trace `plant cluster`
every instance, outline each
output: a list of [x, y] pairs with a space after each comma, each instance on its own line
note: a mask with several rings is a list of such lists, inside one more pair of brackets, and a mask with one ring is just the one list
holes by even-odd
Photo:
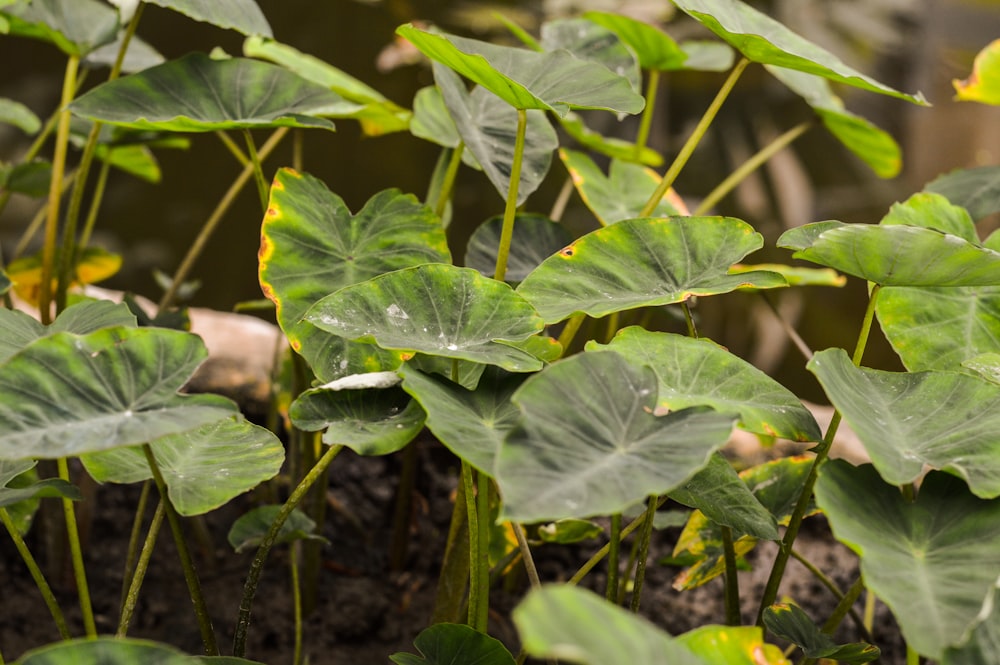
[[[864, 591], [889, 606], [906, 640], [909, 664], [925, 658], [947, 665], [1000, 663], [1000, 233], [981, 238], [975, 223], [1000, 209], [1000, 167], [965, 170], [938, 179], [872, 224], [820, 221], [784, 232], [776, 245], [819, 267], [744, 263], [765, 239], [743, 220], [708, 214], [740, 180], [806, 131], [822, 126], [884, 178], [900, 171], [900, 153], [891, 136], [845, 108], [831, 82], [924, 104], [863, 74], [739, 0], [673, 0], [719, 39], [677, 43], [659, 28], [603, 11], [547, 23], [538, 38], [509, 24], [524, 47], [501, 46], [407, 23], [396, 31], [432, 62], [435, 85], [422, 89], [407, 110], [338, 68], [276, 41], [254, 0], [213, 3], [184, 0], [150, 2], [246, 35], [243, 57], [197, 53], [166, 62], [134, 35], [146, 4], [92, 0], [0, 0], [0, 28], [11, 35], [47, 40], [66, 54], [62, 101], [46, 122], [14, 100], [0, 100], [0, 118], [37, 138], [26, 155], [0, 165], [0, 207], [16, 192], [48, 198], [35, 226], [45, 238], [38, 256], [17, 256], [0, 275], [8, 305], [0, 317], [0, 520], [31, 571], [65, 640], [21, 656], [17, 663], [243, 662], [257, 581], [274, 544], [307, 548], [316, 524], [299, 507], [344, 447], [366, 456], [401, 452], [426, 428], [461, 460], [461, 476], [441, 581], [437, 622], [414, 641], [422, 655], [394, 654], [395, 663], [516, 663], [531, 657], [581, 663], [782, 664], [795, 651], [804, 661], [872, 662], [871, 617], [858, 619], [859, 641], [841, 645], [830, 637]], [[290, 346], [290, 441], [286, 447], [271, 430], [248, 422], [227, 398], [178, 392], [207, 354], [200, 338], [187, 331], [175, 301], [203, 247], [236, 194], [253, 181], [262, 210], [259, 280]], [[118, 258], [89, 245], [110, 167], [154, 178], [153, 148], [176, 145], [194, 132], [216, 132], [244, 167], [173, 276], [156, 312], [81, 296], [75, 287], [114, 272]], [[698, 333], [698, 313], [722, 293], [762, 299], [772, 289], [838, 287], [846, 275], [869, 283], [868, 302], [854, 349], [802, 350], [837, 413], [825, 433], [798, 397], [749, 363]], [[333, 120], [356, 120], [368, 137], [403, 131], [442, 147], [424, 199], [387, 188], [354, 213], [301, 163], [266, 174], [263, 161], [286, 135], [334, 128]], [[691, 212], [672, 186], [747, 66], [761, 66], [813, 107], [815, 120], [791, 128], [727, 178]], [[231, 656], [221, 656], [180, 519], [205, 514], [275, 477], [287, 462], [293, 488], [283, 503], [256, 508], [233, 525], [231, 543], [258, 548], [246, 582]], [[73, 504], [81, 498], [67, 463], [75, 457], [97, 482], [144, 483], [116, 636], [98, 638]], [[657, 512], [667, 499], [691, 509], [674, 554], [689, 561], [677, 587], [690, 588], [723, 576], [726, 621], [672, 637], [637, 615]], [[174, 537], [202, 632], [205, 656], [126, 638], [153, 544], [165, 518]], [[804, 519], [825, 514], [834, 536], [858, 554], [862, 573], [820, 625], [792, 602], [778, 602], [781, 581]], [[725, 82], [682, 148], [660, 175], [663, 157], [647, 144], [660, 77], [682, 69], [728, 72]], [[61, 502], [86, 635], [75, 639], [24, 538], [42, 499]], [[505, 202], [504, 215], [480, 224], [470, 241], [464, 267], [454, 265], [446, 236], [456, 175], [463, 165], [483, 172]], [[487, 634], [491, 572], [523, 564], [531, 587], [512, 614], [521, 640], [518, 655]], [[530, 196], [547, 177], [563, 177], [592, 212], [596, 229], [575, 238], [558, 217], [527, 212]], [[813, 452], [737, 471], [719, 452], [735, 430], [807, 443]], [[538, 542], [577, 543], [599, 536], [607, 541], [568, 583], [546, 584], [535, 571], [531, 552]], [[780, 545], [755, 617], [741, 617], [738, 562], [763, 539]], [[959, 98], [1000, 105], [1000, 41], [982, 50], [970, 79], [956, 83]], [[870, 333], [878, 324], [907, 370], [891, 373], [861, 366]], [[579, 111], [642, 115], [635, 140], [602, 136]], [[856, 431], [872, 463], [858, 466], [827, 458], [841, 422]], [[576, 586], [598, 564], [608, 569], [604, 597]], [[81, 94], [84, 73], [109, 65], [109, 80]], [[675, 312], [687, 334], [652, 326], [664, 311]], [[155, 490], [160, 499], [142, 545], [142, 515]], [[12, 292], [37, 305], [38, 319], [10, 307]], [[250, 129], [274, 130], [259, 146]], [[66, 169], [71, 147], [81, 149], [74, 169]]]

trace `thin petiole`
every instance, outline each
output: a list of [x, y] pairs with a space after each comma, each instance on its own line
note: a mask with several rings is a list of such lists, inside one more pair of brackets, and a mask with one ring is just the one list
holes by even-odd
[[499, 245], [494, 277], [497, 281], [504, 281], [506, 272], [516, 213], [519, 184], [521, 172], [525, 141], [527, 120], [527, 110], [518, 108], [517, 112], [518, 118], [517, 130], [508, 192], [505, 205], [502, 230]]

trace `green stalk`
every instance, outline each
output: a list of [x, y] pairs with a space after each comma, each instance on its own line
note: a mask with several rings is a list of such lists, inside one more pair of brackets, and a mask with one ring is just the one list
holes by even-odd
[[608, 562], [608, 569], [606, 591], [606, 599], [610, 602], [617, 604], [618, 590], [618, 579], [622, 522], [622, 513], [615, 513], [611, 517]]
[[135, 571], [140, 549], [139, 542], [141, 537], [143, 520], [152, 486], [151, 480], [147, 480], [143, 484], [137, 504], [134, 518], [126, 553], [126, 558], [123, 571], [123, 579], [120, 603], [120, 611], [124, 613], [124, 608]]
[[526, 132], [527, 114], [526, 109], [517, 109], [518, 123], [508, 193], [506, 200], [502, 229], [494, 277], [497, 281], [504, 281], [516, 213], [519, 184], [521, 173]]
[[300, 542], [296, 541], [292, 543], [289, 563], [293, 600], [294, 626], [294, 642], [293, 665], [302, 665], [303, 620], [303, 614], [301, 588], [299, 576], [299, 553], [301, 549]]
[[52, 320], [51, 306], [53, 301], [52, 282], [55, 272], [62, 185], [65, 168], [71, 116], [68, 106], [72, 101], [76, 88], [76, 78], [80, 60], [78, 56], [70, 56], [67, 62], [62, 91], [50, 185], [42, 260], [39, 300], [39, 307], [42, 324], [48, 325]]
[[[837, 606], [834, 611], [827, 620], [822, 627], [822, 632], [826, 634], [831, 635], [835, 632], [844, 618], [849, 613], [865, 587], [863, 577], [859, 577], [841, 598]], [[870, 642], [871, 636], [865, 636]]]
[[906, 665], [920, 665], [920, 657], [918, 653], [913, 649], [911, 645], [907, 644], [906, 649]]
[[586, 318], [586, 315], [581, 313], [575, 315], [568, 319], [558, 339], [559, 343], [565, 352], [569, 347], [578, 331]]
[[575, 188], [574, 184], [571, 177], [567, 177], [564, 182], [562, 187], [554, 202], [549, 214], [549, 218], [555, 222], [560, 221], [570, 198]]
[[[804, 557], [797, 551], [792, 549], [792, 557], [798, 561], [825, 587], [837, 598], [839, 603], [844, 599], [845, 593], [840, 590], [833, 581], [818, 568]], [[865, 640], [871, 642], [872, 640], [869, 628], [865, 626], [863, 618], [850, 606], [849, 613], [856, 624], [860, 632]]]
[[479, 600], [476, 617], [476, 625], [482, 633], [488, 633], [488, 623], [490, 580], [489, 546], [490, 532], [490, 497], [491, 493], [489, 477], [484, 473], [476, 471], [477, 490], [476, 499], [478, 518], [478, 528], [476, 533], [478, 540], [478, 561], [473, 563], [480, 589]]
[[702, 215], [714, 206], [740, 183], [772, 157], [790, 144], [816, 124], [816, 120], [809, 120], [801, 123], [785, 132], [744, 162], [726, 178], [720, 183], [705, 197], [692, 214], [694, 216]]
[[262, 168], [261, 159], [249, 129], [243, 129], [242, 133], [244, 137], [248, 152], [249, 158], [253, 168], [253, 172], [259, 195], [262, 211], [266, 211], [268, 206], [269, 190]]
[[[816, 455], [802, 488], [800, 496], [791, 516], [783, 538], [779, 545], [779, 550], [771, 570], [761, 601], [757, 617], [757, 625], [762, 626], [763, 610], [775, 602], [780, 584], [793, 546], [810, 501], [820, 468], [827, 458], [842, 417], [839, 411], [835, 411], [823, 440], [815, 448]], [[875, 285], [872, 289], [868, 304], [852, 359], [856, 367], [860, 365], [867, 343], [874, 318], [875, 306], [880, 289], [880, 285]]]
[[181, 564], [200, 630], [205, 652], [209, 656], [219, 656], [219, 651], [205, 600], [189, 549], [185, 539], [179, 517], [169, 498], [167, 487], [154, 456], [151, 447], [145, 443], [142, 448], [155, 483], [160, 494], [161, 504], [164, 508]]
[[704, 136], [719, 110], [750, 61], [743, 57], [733, 69], [701, 119], [673, 162], [664, 175], [659, 185], [640, 213], [639, 217], [648, 217], [654, 212], [658, 204], [666, 194]]
[[655, 515], [659, 502], [656, 496], [649, 496], [648, 505], [643, 517], [642, 529], [634, 579], [631, 607], [632, 612], [637, 614], [639, 609], [647, 562], [650, 543]]
[[648, 80], [645, 95], [645, 104], [635, 144], [634, 158], [638, 162], [647, 143], [654, 111], [658, 86], [661, 74], [660, 70], [652, 69], [648, 71]]
[[467, 624], [479, 632], [485, 632], [485, 623], [482, 619], [480, 609], [482, 605], [481, 596], [489, 591], [484, 590], [480, 573], [481, 563], [481, 542], [479, 535], [481, 528], [472, 466], [463, 460], [462, 465], [462, 480], [469, 530], [469, 537], [470, 549], [469, 556], [470, 566], [468, 613]]
[[459, 482], [439, 577], [431, 623], [457, 623], [461, 621], [461, 605], [466, 585], [470, 575], [470, 558], [469, 554], [470, 540], [468, 525], [468, 513], [465, 500], [465, 485]]
[[459, 168], [462, 162], [461, 158], [464, 150], [464, 145], [461, 141], [452, 151], [434, 210], [438, 217], [443, 219], [447, 206], [449, 200], [450, 200]]
[[[214, 232], [242, 189], [254, 174], [254, 166], [248, 163], [224, 195], [203, 227], [173, 276], [170, 286], [158, 304], [158, 310], [164, 310], [172, 305], [178, 290], [184, 282]], [[276, 130], [260, 149], [258, 163], [270, 154], [289, 130], [286, 126]]]
[[725, 525], [720, 525], [721, 534], [724, 552], [725, 574], [725, 608], [726, 624], [730, 626], [739, 626], [742, 622], [740, 610], [740, 600], [738, 574], [732, 528]]
[[63, 640], [72, 639], [64, 616], [52, 591], [40, 568], [17, 529], [5, 507], [0, 507], [0, 521], [9, 533], [17, 551], [21, 556], [38, 588], [55, 622], [60, 635]]
[[214, 134], [231, 153], [241, 166], [245, 166], [250, 160], [250, 159], [227, 133], [222, 130], [217, 130]]
[[688, 330], [689, 336], [694, 339], [698, 339], [699, 335], [697, 329], [692, 313], [687, 301], [682, 301], [681, 304]]
[[[122, 606], [116, 637], [125, 638], [134, 612], [141, 587], [162, 526], [162, 522], [166, 511], [166, 503], [162, 498], [157, 506], [137, 561], [134, 568], [127, 577], [129, 583]], [[147, 482], [144, 488], [144, 492], [151, 484]]]
[[235, 630], [233, 652], [234, 656], [242, 658], [245, 654], [249, 625], [253, 602], [261, 573], [270, 550], [276, 540], [282, 526], [294, 509], [317, 480], [323, 477], [328, 466], [344, 447], [340, 445], [335, 445], [330, 447], [302, 479], [285, 502], [258, 548], [246, 580], [240, 606], [238, 622]]
[[77, 255], [73, 263], [74, 268], [78, 262], [83, 249], [85, 249], [89, 244], [106, 187], [107, 182], [111, 167], [110, 163], [105, 161], [101, 165], [97, 180], [95, 184], [91, 203], [85, 223], [79, 239], [77, 243]]
[[[90, 638], [96, 637], [97, 633], [83, 558], [73, 501], [63, 497], [62, 502], [68, 541], [79, 598], [86, 636]], [[70, 477], [68, 464], [65, 458], [59, 458], [57, 462], [59, 477], [66, 482], [70, 482]]]
[[533, 588], [539, 588], [541, 583], [525, 533], [523, 526], [519, 523], [511, 522], [511, 526], [514, 531], [530, 586]]
[[[14, 260], [24, 254], [37, 232], [45, 223], [48, 213], [48, 207], [46, 206], [38, 210], [20, 236], [13, 252]], [[69, 187], [75, 180], [77, 173], [75, 169], [64, 176], [62, 187], [60, 195], [65, 194]]]
[[[608, 555], [610, 548], [610, 544], [606, 544], [586, 561], [567, 582], [567, 584], [574, 585], [578, 584], [604, 557]], [[621, 538], [625, 538], [645, 523], [646, 512], [635, 519], [622, 529]], [[658, 508], [666, 501], [667, 497], [665, 496], [656, 501], [656, 508]]]

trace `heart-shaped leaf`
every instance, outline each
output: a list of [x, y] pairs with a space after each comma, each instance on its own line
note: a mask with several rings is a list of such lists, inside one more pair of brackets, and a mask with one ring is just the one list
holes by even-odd
[[676, 641], [684, 645], [707, 663], [731, 665], [792, 665], [784, 656], [781, 649], [775, 645], [766, 643], [763, 637], [763, 631], [760, 627], [742, 626], [738, 627], [704, 626], [677, 636]]
[[[235, 520], [227, 535], [227, 539], [231, 547], [238, 553], [258, 546], [269, 531], [272, 524], [284, 506], [273, 504], [258, 506]], [[315, 533], [316, 522], [299, 509], [293, 509], [280, 528], [274, 544], [288, 543], [297, 540], [310, 540], [320, 542], [327, 542], [325, 538]]]
[[640, 66], [644, 69], [665, 71], [683, 68], [688, 56], [674, 40], [661, 30], [647, 23], [623, 15], [597, 11], [584, 12], [584, 18], [609, 30], [631, 48], [638, 58]]
[[523, 375], [508, 373], [494, 367], [487, 368], [474, 391], [448, 381], [405, 367], [402, 372], [404, 379], [403, 387], [427, 412], [427, 426], [441, 442], [462, 459], [488, 475], [493, 475], [496, 455], [506, 435], [515, 425], [521, 412], [509, 399], [523, 381]]
[[979, 220], [995, 212], [1000, 211], [1000, 166], [993, 165], [953, 171], [937, 178], [926, 185], [925, 190], [943, 195], [953, 203], [967, 209], [974, 220]]
[[606, 665], [610, 663], [628, 663], [632, 665], [706, 665], [709, 661], [702, 660], [647, 620], [609, 602], [589, 591], [565, 584], [545, 586], [531, 590], [511, 614], [526, 652], [538, 658], [547, 658], [587, 665]]
[[780, 275], [764, 271], [734, 275], [728, 273], [729, 267], [763, 245], [762, 237], [747, 224], [737, 219], [720, 217], [673, 217], [665, 219], [647, 218], [627, 220], [587, 234], [545, 261], [519, 285], [518, 292], [533, 304], [547, 323], [558, 322], [577, 312], [583, 312], [595, 317], [640, 306], [659, 305], [681, 302], [694, 295], [703, 296], [729, 292], [741, 287], [774, 288], [787, 285]]
[[636, 368], [617, 352], [582, 353], [553, 364], [530, 378], [511, 397], [523, 414], [520, 424], [505, 438], [497, 460], [496, 480], [504, 500], [503, 519], [526, 522], [619, 513], [650, 495], [666, 493], [677, 487], [708, 463], [711, 453], [727, 442], [735, 416], [699, 409], [679, 411], [660, 417], [653, 414], [656, 404], [656, 378], [648, 368]]
[[302, 393], [291, 406], [289, 414], [296, 427], [308, 431], [324, 430], [323, 442], [329, 445], [343, 445], [362, 455], [384, 455], [403, 449], [423, 428], [426, 416], [420, 405], [400, 389], [334, 390], [316, 389]]
[[886, 287], [880, 290], [876, 303], [876, 310], [881, 328], [906, 368], [911, 371], [932, 370], [960, 370], [963, 361], [985, 353], [1000, 352], [1000, 286], [994, 287]]
[[847, 148], [860, 158], [881, 178], [893, 178], [898, 174], [902, 166], [901, 150], [892, 136], [865, 119], [846, 110], [840, 98], [834, 94], [828, 81], [824, 78], [800, 71], [769, 65], [768, 70], [785, 85], [798, 94], [814, 109], [826, 128]]
[[855, 367], [842, 349], [828, 349], [815, 354], [806, 367], [817, 376], [830, 400], [857, 434], [882, 477], [891, 484], [899, 485], [913, 482], [920, 477], [926, 464], [932, 468], [948, 470], [966, 479], [973, 493], [984, 498], [1000, 497], [1000, 440], [995, 436], [1000, 423], [1000, 387], [967, 374], [933, 371], [913, 373], [897, 373]]
[[582, 60], [597, 63], [627, 79], [634, 90], [641, 91], [641, 71], [635, 55], [614, 32], [596, 22], [582, 18], [547, 20], [541, 27], [541, 49], [549, 52], [563, 49]]
[[764, 609], [763, 618], [764, 625], [770, 632], [781, 638], [789, 641], [801, 648], [805, 656], [812, 659], [827, 658], [851, 665], [866, 663], [879, 658], [881, 654], [879, 648], [866, 643], [838, 645], [828, 634], [822, 633], [805, 612], [795, 604], [787, 603], [778, 603]]
[[4, 32], [11, 35], [34, 38], [53, 43], [67, 55], [82, 57], [104, 44], [114, 40], [119, 27], [118, 13], [106, 4], [96, 0], [15, 0], [11, 2], [0, 3], [0, 19], [6, 19], [8, 26]]
[[613, 73], [602, 65], [577, 59], [564, 50], [547, 53], [540, 53], [524, 49], [495, 45], [485, 42], [451, 35], [430, 33], [406, 23], [396, 31], [430, 58], [445, 65], [498, 96], [516, 109], [532, 109], [551, 110], [562, 117], [570, 108], [601, 109], [634, 114], [642, 110], [645, 100], [632, 89], [627, 79]]
[[[908, 501], [897, 488], [882, 481], [872, 466], [854, 467], [838, 459], [825, 463], [816, 486], [817, 501], [827, 517], [836, 538], [858, 552], [866, 585], [892, 610], [908, 645], [924, 656], [938, 660], [947, 647], [960, 642], [978, 616], [1000, 573], [1000, 559], [995, 555], [1000, 544], [1000, 501], [985, 501], [970, 494], [963, 480], [947, 474], [932, 471], [922, 482], [915, 502]], [[900, 583], [900, 573], [911, 583]]]
[[818, 222], [786, 231], [778, 240], [778, 246], [795, 250], [794, 257], [808, 260], [875, 283], [890, 286], [981, 286], [1000, 285], [1000, 253], [971, 243], [959, 237], [927, 228], [900, 225], [845, 224], [837, 222]]
[[[661, 180], [660, 176], [654, 171], [639, 165], [615, 159], [611, 163], [609, 173], [606, 177], [599, 167], [585, 153], [561, 148], [559, 154], [570, 175], [581, 198], [602, 224], [606, 226], [623, 220], [636, 218], [654, 193]], [[651, 216], [658, 217], [688, 214], [687, 207], [671, 187], [664, 195]]]
[[[517, 111], [487, 89], [480, 86], [468, 93], [459, 75], [443, 65], [434, 63], [434, 75], [444, 101], [461, 139], [501, 196], [505, 198], [508, 193], [513, 163], [518, 122]], [[517, 200], [519, 206], [539, 187], [548, 172], [553, 151], [558, 145], [558, 138], [543, 111], [528, 111]]]
[[739, 428], [755, 433], [799, 441], [819, 441], [821, 433], [810, 411], [788, 390], [759, 370], [712, 341], [659, 332], [652, 332], [635, 326], [622, 329], [606, 347], [590, 342], [587, 349], [608, 348], [619, 352], [635, 364], [648, 366], [655, 372], [659, 383], [658, 408], [676, 410], [704, 404], [720, 411], [740, 414]]
[[973, 101], [993, 105], [1000, 105], [1000, 39], [997, 39], [980, 51], [976, 56], [971, 75], [964, 81], [954, 80], [953, 84], [956, 91], [956, 100], [965, 101]]
[[[572, 238], [565, 227], [542, 215], [526, 213], [516, 215], [509, 252], [505, 280], [513, 282], [521, 281], [548, 257], [571, 242]], [[477, 227], [470, 238], [465, 257], [465, 264], [487, 276], [493, 276], [503, 224], [503, 216], [495, 216]]]
[[474, 270], [443, 264], [428, 264], [395, 271], [343, 289], [321, 300], [309, 310], [305, 318], [320, 328], [349, 339], [371, 341], [386, 349], [423, 353], [497, 365], [512, 371], [535, 371], [543, 364], [533, 356], [504, 342], [518, 342], [542, 331], [543, 323], [531, 305], [504, 283], [484, 277]]
[[63, 641], [29, 651], [16, 661], [15, 665], [131, 665], [137, 663], [148, 663], [158, 665], [192, 665], [193, 657], [183, 653], [174, 647], [147, 640], [127, 639], [111, 637], [92, 638]]
[[[150, 442], [154, 457], [166, 483], [171, 502], [179, 513], [187, 516], [205, 514], [277, 475], [284, 460], [284, 449], [280, 440], [270, 431], [239, 418], [228, 418], [189, 431], [162, 437]], [[99, 482], [132, 483], [152, 478], [145, 454], [138, 448], [122, 448], [81, 456], [89, 475]]]
[[260, 281], [264, 294], [276, 304], [278, 322], [293, 347], [306, 358], [319, 379], [329, 381], [350, 374], [394, 368], [400, 360], [370, 345], [351, 344], [333, 337], [301, 319], [308, 309], [321, 298], [339, 289], [400, 268], [450, 259], [444, 232], [437, 217], [411, 195], [404, 195], [397, 190], [386, 190], [374, 195], [356, 215], [352, 215], [343, 200], [316, 178], [287, 169], [280, 169], [271, 188], [271, 197], [261, 230]]
[[751, 61], [790, 68], [818, 75], [831, 80], [924, 105], [926, 101], [921, 94], [911, 95], [897, 91], [851, 68], [834, 55], [796, 34], [777, 21], [739, 0], [674, 0], [674, 4], [712, 31]]
[[325, 118], [354, 113], [358, 107], [325, 87], [307, 80], [277, 65], [244, 58], [215, 60], [202, 53], [192, 53], [153, 68], [100, 85], [76, 99], [69, 107], [77, 115], [109, 124], [158, 131], [205, 132], [226, 129], [287, 126], [292, 127], [333, 129], [333, 123]]
[[256, 35], [271, 36], [272, 31], [257, 3], [253, 0], [215, 0], [209, 3], [198, 0], [143, 0], [181, 13], [195, 20], [209, 23], [222, 28], [235, 30], [246, 35]]
[[439, 623], [423, 630], [413, 641], [421, 656], [400, 652], [392, 655], [388, 658], [398, 665], [457, 665], [461, 663], [475, 663], [475, 665], [514, 665], [514, 658], [500, 641], [466, 625], [447, 623]]
[[84, 336], [61, 332], [34, 342], [0, 366], [0, 459], [58, 458], [152, 441], [164, 435], [183, 432], [232, 416], [236, 405], [215, 395], [182, 396], [175, 394], [207, 355], [202, 340], [193, 334], [163, 329], [135, 329], [109, 327]]
[[0, 309], [0, 328], [4, 333], [0, 340], [0, 364], [32, 342], [49, 334], [60, 332], [68, 332], [82, 335], [107, 327], [121, 326], [136, 327], [136, 319], [124, 304], [113, 304], [109, 301], [85, 301], [71, 306], [59, 314], [51, 325], [45, 326], [32, 317], [18, 310]]

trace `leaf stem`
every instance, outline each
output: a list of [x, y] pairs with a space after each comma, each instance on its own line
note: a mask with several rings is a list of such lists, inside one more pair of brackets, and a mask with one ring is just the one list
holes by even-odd
[[[608, 555], [610, 548], [610, 544], [605, 544], [580, 567], [577, 571], [566, 583], [572, 585], [578, 584], [604, 557]], [[635, 519], [622, 529], [621, 534], [622, 540], [629, 535], [645, 523], [646, 512]], [[657, 500], [656, 509], [666, 501], [667, 497], [665, 496]]]
[[656, 97], [661, 74], [659, 70], [653, 69], [648, 70], [648, 77], [645, 95], [645, 103], [635, 144], [634, 155], [634, 160], [640, 163], [642, 153], [647, 144], [656, 101]]
[[[154, 550], [156, 541], [162, 526], [162, 522], [166, 512], [166, 506], [162, 497], [157, 506], [152, 519], [138, 559], [133, 570], [129, 573], [129, 585], [122, 606], [116, 637], [121, 638], [126, 637], [127, 633], [137, 602], [142, 583]], [[151, 485], [147, 482], [143, 492]]]
[[[840, 590], [833, 581], [811, 562], [807, 559], [799, 552], [793, 549], [791, 556], [801, 563], [812, 575], [838, 599], [838, 603], [844, 599], [845, 593]], [[853, 620], [856, 624], [860, 632], [865, 640], [871, 642], [872, 640], [869, 629], [865, 625], [862, 617], [850, 606], [849, 612]]]
[[726, 624], [730, 626], [739, 626], [742, 622], [740, 610], [740, 599], [738, 573], [732, 528], [726, 525], [720, 525], [721, 534], [724, 553], [725, 573], [725, 610]]
[[743, 57], [733, 69], [691, 134], [666, 172], [657, 188], [640, 213], [639, 217], [648, 217], [654, 212], [657, 206], [666, 194], [704, 136], [719, 110], [750, 61]]
[[569, 346], [572, 342], [585, 319], [587, 315], [579, 313], [574, 315], [566, 321], [564, 327], [559, 336], [558, 341], [562, 347], [564, 353], [568, 350]]
[[531, 553], [530, 546], [527, 540], [523, 526], [515, 522], [511, 522], [511, 527], [514, 532], [520, 551], [523, 564], [531, 587], [536, 588], [541, 586], [540, 578]]
[[517, 129], [508, 193], [506, 200], [503, 223], [496, 264], [494, 278], [499, 281], [504, 281], [516, 214], [518, 192], [526, 134], [527, 114], [526, 109], [517, 109], [518, 120]]
[[647, 509], [643, 516], [642, 527], [633, 586], [633, 592], [631, 600], [631, 611], [637, 614], [639, 610], [642, 591], [647, 563], [649, 549], [655, 516], [659, 502], [656, 496], [649, 496]]
[[52, 590], [45, 577], [5, 507], [0, 507], [0, 523], [5, 527], [22, 559], [26, 565], [41, 594], [46, 605], [52, 615], [62, 640], [70, 640], [71, 636], [64, 616]]
[[436, 215], [443, 220], [452, 193], [459, 168], [462, 162], [461, 158], [464, 150], [464, 143], [459, 142], [458, 146], [453, 149], [449, 159], [448, 164], [434, 210]]
[[620, 550], [622, 523], [622, 513], [616, 513], [611, 516], [608, 562], [608, 568], [606, 590], [606, 598], [609, 602], [617, 604], [618, 590], [618, 577], [620, 561]]
[[340, 445], [335, 445], [330, 447], [302, 479], [290, 495], [274, 519], [268, 532], [260, 543], [246, 580], [240, 606], [238, 622], [235, 630], [233, 652], [234, 656], [244, 658], [253, 602], [261, 573], [270, 550], [276, 540], [282, 526], [294, 509], [317, 480], [323, 477], [328, 466], [344, 447]]
[[261, 158], [249, 129], [244, 128], [242, 132], [247, 148], [248, 153], [259, 195], [262, 211], [267, 211], [269, 192], [269, 188], [262, 169]]
[[[67, 498], [63, 498], [62, 503], [68, 540], [84, 625], [86, 635], [90, 638], [96, 637], [97, 633], [83, 558], [81, 545], [73, 502]], [[58, 458], [57, 463], [59, 477], [66, 482], [70, 482], [70, 477], [67, 458]]]
[[301, 588], [299, 572], [299, 557], [301, 546], [300, 541], [296, 541], [291, 544], [291, 555], [289, 559], [290, 574], [293, 599], [294, 633], [293, 665], [301, 665], [302, 661], [303, 626], [303, 613]]

